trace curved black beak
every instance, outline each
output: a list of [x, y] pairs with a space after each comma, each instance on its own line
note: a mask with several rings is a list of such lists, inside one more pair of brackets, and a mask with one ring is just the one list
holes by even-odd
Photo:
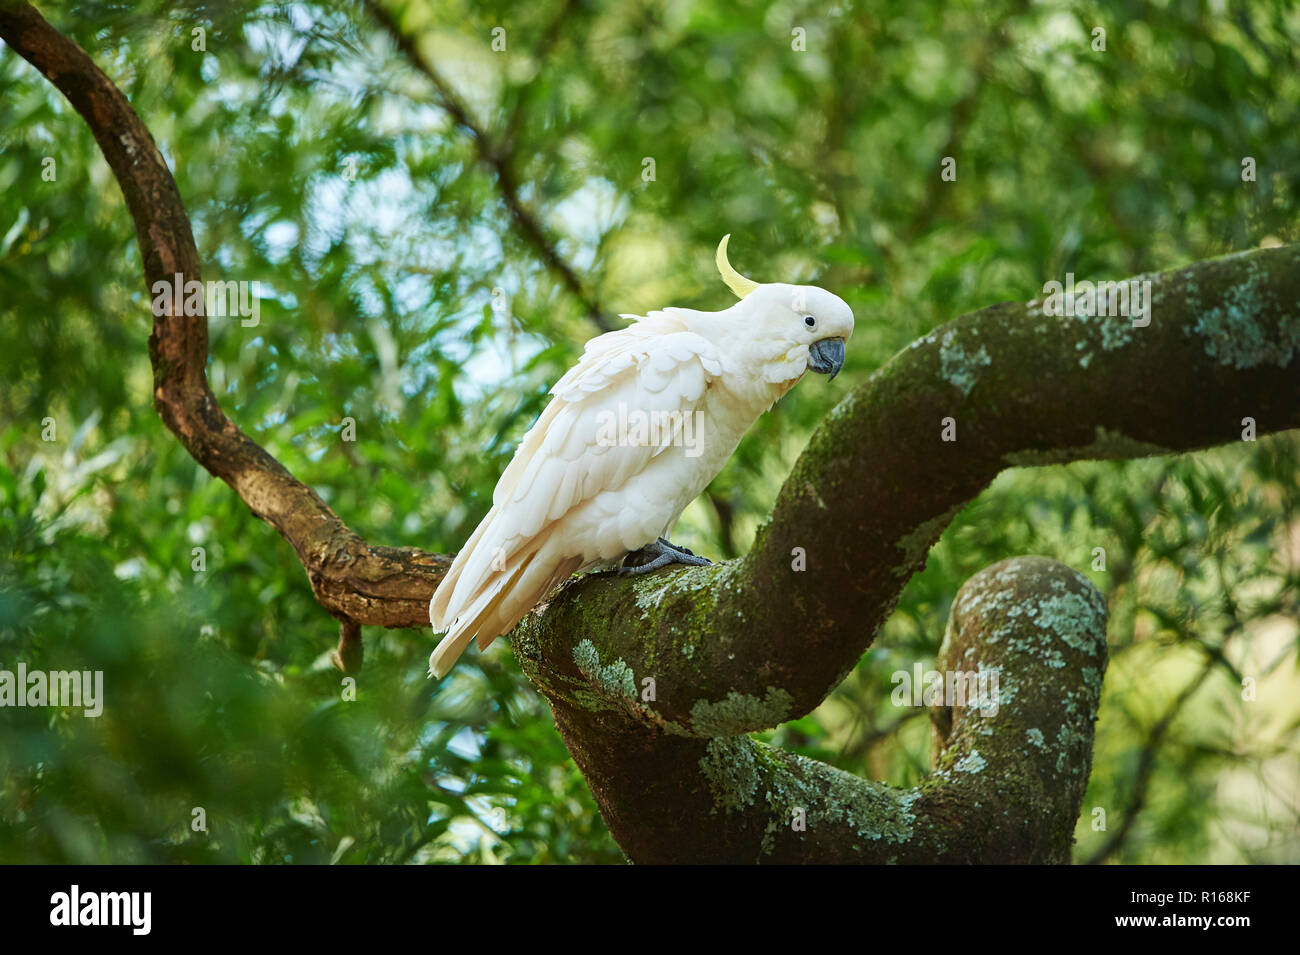
[[843, 365], [845, 357], [845, 341], [841, 338], [827, 338], [815, 342], [809, 347], [810, 361], [810, 367], [816, 373], [829, 375], [828, 381], [832, 380], [839, 372]]

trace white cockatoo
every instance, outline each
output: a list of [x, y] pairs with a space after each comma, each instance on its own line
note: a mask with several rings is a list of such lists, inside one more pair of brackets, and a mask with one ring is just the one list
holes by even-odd
[[719, 313], [672, 307], [631, 318], [631, 326], [600, 335], [587, 343], [583, 357], [551, 388], [552, 400], [520, 443], [494, 491], [492, 507], [458, 555], [430, 601], [430, 619], [435, 632], [447, 632], [430, 657], [430, 675], [445, 676], [475, 636], [481, 650], [515, 626], [550, 590], [576, 572], [623, 563], [622, 573], [644, 573], [672, 563], [705, 564], [709, 562], [667, 542], [668, 534], [683, 511], [722, 469], [748, 428], [810, 370], [834, 377], [841, 368], [855, 321], [849, 306], [839, 297], [818, 287], [757, 283], [739, 274], [728, 262], [726, 235], [715, 255], [723, 279], [741, 301]]

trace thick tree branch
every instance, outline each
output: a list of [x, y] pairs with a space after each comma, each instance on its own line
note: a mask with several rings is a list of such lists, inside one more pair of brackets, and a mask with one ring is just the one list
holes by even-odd
[[[208, 332], [206, 315], [186, 315], [174, 306], [175, 314], [155, 315], [149, 348], [154, 374], [154, 402], [159, 415], [188, 451], [207, 471], [229, 484], [256, 515], [269, 523], [293, 546], [323, 607], [335, 616], [360, 623], [390, 627], [427, 627], [427, 602], [451, 559], [412, 548], [370, 547], [344, 524], [314, 491], [295, 479], [281, 464], [231, 422], [222, 411], [207, 382]], [[149, 290], [158, 282], [201, 280], [200, 262], [187, 214], [173, 178], [149, 132], [116, 86], [74, 42], [57, 32], [28, 4], [0, 5], [0, 37], [56, 86], [85, 120], [118, 181], [135, 224]]]
[[[540, 682], [555, 694], [586, 678], [574, 656], [582, 639], [602, 661], [620, 660], [640, 678], [656, 679], [658, 700], [642, 715], [647, 726], [677, 725], [696, 736], [715, 735], [692, 724], [693, 707], [738, 696], [784, 703], [758, 709], [745, 730], [759, 730], [810, 712], [854, 666], [950, 519], [1008, 466], [1174, 453], [1242, 440], [1243, 418], [1253, 418], [1260, 435], [1300, 426], [1300, 246], [1234, 254], [1150, 277], [1154, 299], [1149, 327], [1134, 327], [1127, 318], [1072, 318], [1043, 316], [1041, 303], [996, 305], [956, 320], [912, 344], [842, 401], [813, 434], [748, 555], [725, 565], [664, 571], [632, 582], [605, 574], [571, 583], [529, 627]], [[945, 419], [955, 428], [955, 441], [943, 440]]]
[[[939, 663], [940, 670], [998, 674], [996, 692], [980, 698], [988, 707], [957, 706], [935, 712], [936, 771], [918, 788], [901, 791], [756, 742], [739, 733], [756, 721], [779, 716], [779, 701], [728, 700], [697, 708], [693, 726], [656, 733], [645, 730], [640, 678], [619, 661], [602, 661], [591, 653], [579, 654], [585, 678], [574, 682], [571, 693], [551, 696], [556, 719], [618, 842], [636, 862], [914, 863], [927, 862], [1066, 862], [1090, 767], [1094, 724], [1106, 663], [1105, 600], [1082, 575], [1048, 558], [1019, 558], [996, 564], [972, 578], [958, 594]], [[517, 640], [517, 653], [531, 675], [540, 668], [535, 642]]]

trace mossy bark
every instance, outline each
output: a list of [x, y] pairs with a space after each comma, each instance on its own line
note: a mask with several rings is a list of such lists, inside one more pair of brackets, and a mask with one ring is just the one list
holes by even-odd
[[[572, 582], [524, 626], [519, 638], [532, 642], [542, 685], [592, 688], [572, 656], [579, 642], [588, 641], [603, 662], [621, 660], [638, 678], [655, 680], [656, 704], [638, 709], [646, 726], [675, 725], [690, 733], [701, 710], [735, 699], [735, 732], [762, 729], [813, 710], [858, 660], [951, 518], [1008, 466], [1181, 452], [1240, 441], [1245, 417], [1253, 419], [1259, 436], [1300, 426], [1300, 245], [1229, 256], [1154, 276], [1151, 325], [1133, 328], [1126, 318], [1055, 318], [1042, 315], [1039, 303], [997, 305], [958, 319], [905, 349], [843, 400], [813, 434], [748, 555], [725, 565], [670, 569], [630, 581], [607, 573]], [[960, 342], [981, 359], [958, 370], [950, 356]], [[1255, 310], [1220, 318], [1231, 303], [1245, 301]], [[1224, 328], [1234, 328], [1243, 345], [1229, 348]], [[946, 419], [955, 427], [955, 440], [943, 440]]]
[[[533, 627], [518, 631], [517, 654], [551, 700], [557, 722], [616, 839], [634, 861], [652, 863], [693, 862], [784, 863], [1066, 862], [1090, 766], [1094, 725], [1106, 663], [1105, 599], [1083, 576], [1052, 559], [1031, 557], [1006, 560], [973, 577], [958, 594], [939, 663], [940, 670], [997, 673], [997, 692], [968, 704], [934, 709], [936, 770], [918, 789], [897, 789], [761, 744], [744, 735], [706, 735], [653, 723], [653, 704], [620, 691], [617, 686], [570, 675], [559, 689], [549, 690], [555, 671], [543, 672]], [[613, 660], [600, 666], [622, 672], [625, 664]]]

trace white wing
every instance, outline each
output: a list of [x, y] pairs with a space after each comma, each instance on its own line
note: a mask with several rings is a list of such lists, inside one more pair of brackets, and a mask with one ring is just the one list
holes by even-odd
[[[516, 624], [548, 590], [574, 570], [599, 562], [598, 555], [651, 542], [613, 540], [619, 529], [613, 524], [576, 540], [564, 520], [574, 509], [620, 489], [678, 440], [684, 417], [700, 409], [709, 386], [722, 372], [721, 358], [712, 342], [687, 329], [688, 310], [667, 309], [589, 341], [582, 359], [551, 388], [553, 399], [521, 442], [493, 494], [493, 506], [460, 553], [431, 601], [430, 616], [435, 630], [451, 629], [438, 649], [459, 652], [477, 632], [481, 647]], [[663, 427], [651, 428], [646, 443], [627, 444], [618, 427], [639, 412]], [[663, 524], [673, 517], [674, 495], [665, 495], [665, 500], [620, 501], [618, 506], [663, 510]]]

